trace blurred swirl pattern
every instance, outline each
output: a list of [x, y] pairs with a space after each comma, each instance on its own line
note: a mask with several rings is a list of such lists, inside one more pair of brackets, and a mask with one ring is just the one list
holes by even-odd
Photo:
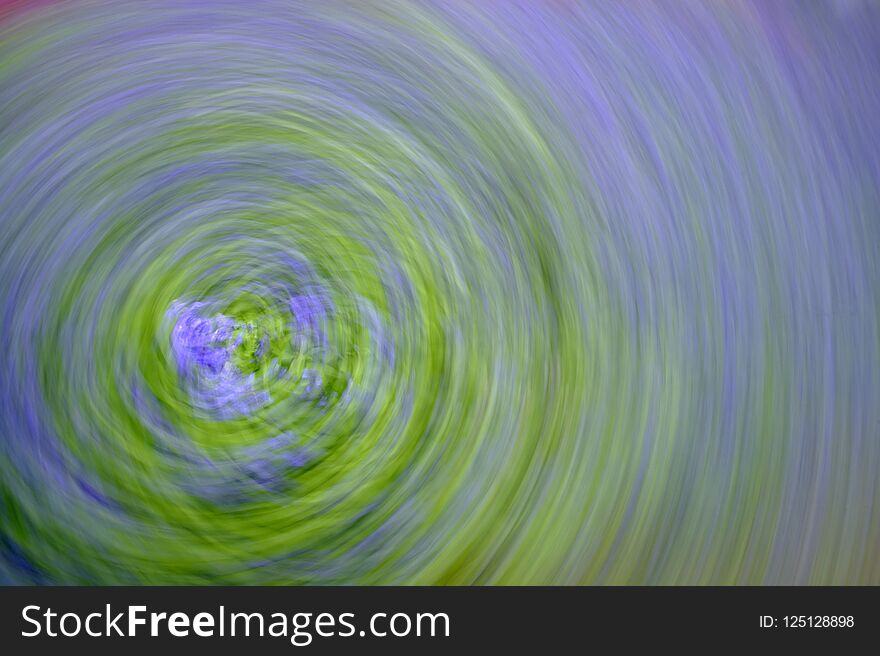
[[46, 0], [0, 5], [0, 522], [0, 582], [24, 584], [634, 584], [880, 584], [880, 8], [875, 2], [522, 2]]

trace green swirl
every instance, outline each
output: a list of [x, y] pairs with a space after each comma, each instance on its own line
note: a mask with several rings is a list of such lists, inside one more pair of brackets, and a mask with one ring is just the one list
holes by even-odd
[[[466, 3], [218, 1], [208, 6], [162, 1], [77, 1], [28, 10], [0, 23], [0, 287], [5, 344], [0, 419], [1, 582], [137, 584], [428, 584], [845, 582], [877, 580], [878, 513], [832, 510], [874, 507], [878, 491], [878, 302], [877, 225], [873, 120], [846, 113], [839, 122], [864, 138], [830, 136], [831, 103], [880, 105], [871, 90], [827, 93], [862, 52], [802, 23], [804, 48], [774, 44], [773, 22], [743, 8], [639, 9], [543, 3], [509, 8]], [[790, 81], [784, 58], [793, 51], [813, 77]], [[815, 109], [802, 104], [799, 83], [816, 93]], [[822, 65], [821, 44], [839, 53]]]

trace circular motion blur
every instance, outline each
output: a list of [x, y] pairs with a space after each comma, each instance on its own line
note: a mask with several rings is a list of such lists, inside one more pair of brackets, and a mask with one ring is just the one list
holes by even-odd
[[0, 290], [3, 354], [0, 360], [0, 582], [20, 584], [839, 584], [880, 583], [880, 15], [871, 2], [781, 3], [373, 2], [49, 0], [0, 4]]

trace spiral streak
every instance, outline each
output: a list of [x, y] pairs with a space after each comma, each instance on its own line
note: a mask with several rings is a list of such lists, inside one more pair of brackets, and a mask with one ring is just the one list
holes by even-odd
[[21, 584], [745, 584], [880, 584], [880, 12], [875, 2], [787, 3], [372, 2], [72, 0], [0, 7], [0, 296], [4, 353], [0, 366], [0, 582]]

